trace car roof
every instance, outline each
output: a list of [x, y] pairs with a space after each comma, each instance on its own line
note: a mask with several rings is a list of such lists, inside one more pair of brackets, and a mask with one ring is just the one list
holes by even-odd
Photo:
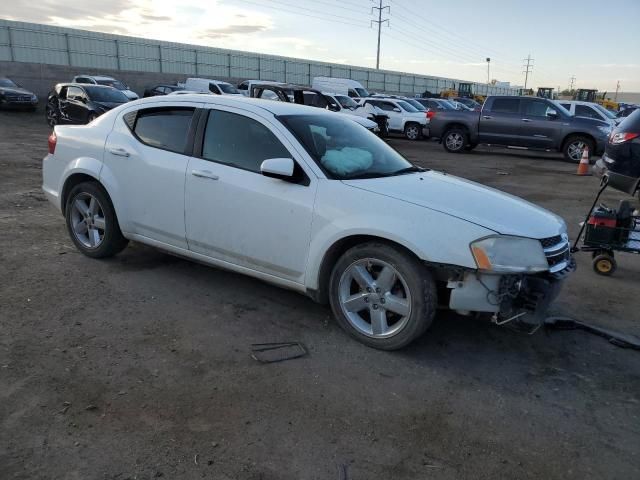
[[178, 96], [172, 95], [152, 97], [136, 100], [134, 104], [142, 106], [147, 103], [166, 103], [170, 104], [179, 102], [192, 101], [196, 103], [202, 103], [239, 108], [255, 112], [266, 111], [274, 115], [303, 115], [307, 114], [326, 115], [338, 115], [334, 112], [331, 112], [320, 108], [285, 102], [240, 96], [220, 95], [183, 94]]
[[106, 85], [99, 85], [89, 84], [70, 82], [66, 82], [64, 83], [60, 83], [56, 84], [56, 87], [70, 86], [74, 86], [84, 88], [86, 87], [93, 88], [111, 89], [118, 90], [114, 88], [114, 87]]

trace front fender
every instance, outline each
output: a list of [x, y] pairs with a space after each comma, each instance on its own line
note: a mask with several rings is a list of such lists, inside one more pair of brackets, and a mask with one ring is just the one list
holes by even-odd
[[446, 214], [403, 201], [345, 186], [342, 182], [332, 181], [325, 181], [320, 183], [314, 216], [305, 284], [310, 289], [318, 289], [320, 273], [325, 256], [336, 243], [348, 237], [362, 235], [377, 237], [403, 246], [423, 261], [453, 265], [469, 268], [477, 268], [469, 247], [471, 241], [495, 233], [491, 230]]

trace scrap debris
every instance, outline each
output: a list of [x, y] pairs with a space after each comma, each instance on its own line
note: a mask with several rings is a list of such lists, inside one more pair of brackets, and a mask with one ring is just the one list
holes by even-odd
[[252, 344], [251, 347], [252, 352], [251, 357], [255, 360], [261, 363], [274, 363], [297, 358], [307, 355], [307, 351], [301, 343], [297, 342], [278, 342], [274, 343], [268, 343]]
[[618, 332], [605, 328], [590, 324], [574, 319], [567, 317], [549, 317], [544, 321], [545, 328], [559, 330], [573, 330], [580, 329], [598, 335], [607, 339], [612, 344], [622, 348], [628, 348], [640, 350], [640, 338], [635, 336]]

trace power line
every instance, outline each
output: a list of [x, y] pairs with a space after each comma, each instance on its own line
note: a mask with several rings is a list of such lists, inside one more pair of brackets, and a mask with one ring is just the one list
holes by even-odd
[[379, 69], [380, 57], [381, 34], [381, 30], [382, 24], [386, 22], [389, 27], [389, 18], [382, 20], [382, 12], [386, 9], [390, 14], [390, 7], [387, 5], [383, 6], [382, 1], [383, 0], [379, 0], [379, 6], [370, 8], [373, 15], [374, 10], [378, 10], [378, 20], [371, 20], [371, 24], [377, 24], [378, 29], [377, 44], [376, 69]]
[[527, 88], [528, 78], [530, 73], [532, 73], [533, 69], [533, 63], [534, 59], [531, 58], [531, 54], [529, 54], [527, 58], [522, 60], [528, 62], [522, 67], [526, 69], [522, 72], [525, 73], [525, 82], [524, 86], [525, 90]]

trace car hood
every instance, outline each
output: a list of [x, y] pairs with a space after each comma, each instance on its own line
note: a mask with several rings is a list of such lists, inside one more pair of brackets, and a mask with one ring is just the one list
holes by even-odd
[[0, 87], [0, 91], [2, 91], [8, 93], [18, 94], [29, 95], [30, 97], [34, 93], [23, 88], [17, 87], [19, 88], [11, 87]]
[[426, 171], [419, 173], [380, 178], [342, 181], [347, 185], [414, 204], [456, 217], [505, 235], [512, 235], [540, 239], [558, 235], [566, 230], [565, 222], [555, 214], [517, 197], [474, 182], [439, 172]]

